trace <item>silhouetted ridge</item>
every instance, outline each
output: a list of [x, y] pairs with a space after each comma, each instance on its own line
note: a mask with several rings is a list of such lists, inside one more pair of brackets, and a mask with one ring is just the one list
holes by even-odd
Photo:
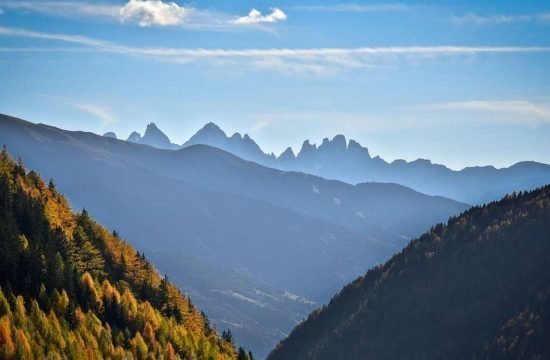
[[383, 265], [374, 268], [342, 289], [327, 306], [315, 311], [272, 351], [269, 360], [317, 359], [550, 359], [550, 261], [550, 185], [534, 191], [509, 195], [500, 201], [473, 208], [456, 217], [450, 219], [447, 225], [438, 224]]

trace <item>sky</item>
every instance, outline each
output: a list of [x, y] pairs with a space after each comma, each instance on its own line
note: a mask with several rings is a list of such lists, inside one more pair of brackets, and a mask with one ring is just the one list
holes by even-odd
[[404, 1], [388, 2], [303, 0], [170, 2], [157, 0], [51, 1], [0, 0], [0, 113], [71, 130], [91, 131], [100, 134], [111, 130], [124, 139], [134, 130], [143, 133], [147, 124], [154, 121], [175, 143], [181, 144], [210, 120], [229, 132], [248, 133], [266, 151], [278, 154], [290, 146], [298, 152], [304, 139], [319, 143], [323, 138], [343, 134], [369, 148], [371, 155], [379, 155], [386, 160], [427, 158], [455, 169], [488, 164], [503, 167], [525, 159], [550, 163], [550, 1]]

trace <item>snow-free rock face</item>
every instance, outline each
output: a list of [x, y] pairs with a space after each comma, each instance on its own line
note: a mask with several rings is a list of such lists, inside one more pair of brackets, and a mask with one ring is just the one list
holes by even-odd
[[286, 167], [291, 166], [296, 157], [291, 147], [289, 147], [279, 156], [278, 160], [282, 167]]
[[265, 153], [262, 150], [248, 134], [241, 135], [238, 131], [229, 137], [227, 135], [219, 126], [214, 123], [208, 123], [202, 128], [185, 143], [183, 145], [184, 148], [189, 146], [201, 144], [219, 148], [247, 160], [253, 161], [268, 166], [274, 167], [275, 163], [276, 157]]
[[141, 140], [142, 143], [148, 145], [164, 149], [175, 149], [179, 147], [174, 144], [172, 144], [170, 140], [167, 135], [166, 135], [157, 127], [155, 123], [148, 124], [144, 135]]
[[165, 134], [157, 127], [155, 123], [149, 123], [143, 136], [143, 138], [139, 133], [135, 131], [131, 133], [127, 139], [127, 141], [135, 143], [143, 144], [151, 146], [162, 149], [177, 149], [181, 147], [172, 143], [166, 134]]
[[209, 122], [194, 135], [185, 143], [182, 145], [185, 147], [192, 145], [201, 144], [214, 146], [219, 148], [225, 144], [227, 140], [226, 134], [219, 126], [212, 122]]
[[104, 137], [113, 138], [113, 139], [117, 139], [117, 137], [115, 133], [113, 132], [107, 132], [103, 134]]
[[141, 135], [137, 132], [135, 131], [131, 133], [127, 139], [127, 141], [135, 143], [141, 143]]

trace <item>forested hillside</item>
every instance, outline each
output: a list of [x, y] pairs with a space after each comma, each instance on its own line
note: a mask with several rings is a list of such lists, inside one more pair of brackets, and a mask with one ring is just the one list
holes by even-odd
[[312, 313], [307, 320], [296, 328], [270, 355], [270, 359], [535, 359], [550, 359], [550, 185], [534, 191], [509, 195], [500, 201], [473, 208], [449, 220], [447, 225], [439, 224], [409, 245], [385, 264], [375, 268], [343, 289], [326, 307]]
[[122, 240], [116, 232], [111, 233], [95, 222], [85, 210], [76, 214], [72, 212], [66, 199], [57, 191], [53, 182], [47, 184], [33, 171], [28, 172], [21, 162], [14, 162], [4, 148], [0, 156], [0, 359], [55, 359], [68, 357], [74, 359], [154, 359], [249, 359], [243, 350], [236, 351], [227, 332], [220, 339], [205, 318], [179, 290], [165, 278], [161, 278], [144, 256]]

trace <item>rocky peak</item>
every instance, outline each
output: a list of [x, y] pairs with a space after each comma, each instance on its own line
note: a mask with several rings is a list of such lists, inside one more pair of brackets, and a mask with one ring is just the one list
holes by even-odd
[[112, 139], [117, 139], [117, 137], [115, 133], [113, 132], [107, 132], [103, 134], [103, 137], [114, 138]]

